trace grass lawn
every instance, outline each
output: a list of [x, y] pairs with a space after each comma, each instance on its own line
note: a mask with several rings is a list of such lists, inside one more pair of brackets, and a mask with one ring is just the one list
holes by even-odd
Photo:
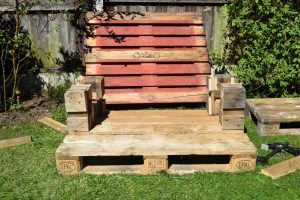
[[[198, 173], [187, 175], [169, 175], [165, 174], [147, 175], [106, 175], [96, 176], [92, 175], [62, 176], [56, 172], [54, 152], [63, 139], [63, 135], [47, 127], [37, 123], [12, 126], [0, 126], [0, 139], [24, 135], [31, 135], [33, 139], [33, 143], [5, 149], [0, 149], [0, 199], [115, 199], [239, 199], [300, 199], [300, 169], [296, 172], [273, 181], [260, 173], [261, 168], [292, 157], [286, 154], [277, 155], [271, 159], [267, 165], [263, 166], [258, 166], [256, 172], [246, 173]], [[259, 148], [262, 143], [268, 143], [278, 141], [284, 142], [287, 141], [294, 146], [300, 146], [300, 136], [283, 136], [259, 137], [255, 131], [255, 124], [251, 121], [247, 119], [246, 126], [250, 137], [254, 144]], [[267, 152], [259, 150], [260, 154], [266, 154]]]

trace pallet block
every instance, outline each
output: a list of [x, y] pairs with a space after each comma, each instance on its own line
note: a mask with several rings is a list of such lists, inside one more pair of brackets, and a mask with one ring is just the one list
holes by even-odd
[[65, 94], [65, 102], [66, 112], [70, 113], [87, 112], [88, 112], [88, 101], [91, 96], [92, 96], [91, 85], [73, 85]]

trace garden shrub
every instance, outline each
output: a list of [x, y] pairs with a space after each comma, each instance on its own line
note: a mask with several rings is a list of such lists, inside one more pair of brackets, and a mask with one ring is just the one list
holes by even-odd
[[226, 35], [228, 41], [225, 50], [226, 61], [238, 65], [232, 69], [238, 80], [244, 84], [247, 89], [248, 96], [255, 97], [294, 97], [300, 95], [300, 0], [231, 0], [228, 5], [228, 31]]
[[67, 90], [71, 87], [72, 83], [68, 81], [65, 83], [64, 83], [53, 86], [49, 84], [48, 86], [47, 84], [47, 94], [49, 98], [49, 99], [54, 101], [58, 104], [60, 104], [64, 103], [64, 95]]

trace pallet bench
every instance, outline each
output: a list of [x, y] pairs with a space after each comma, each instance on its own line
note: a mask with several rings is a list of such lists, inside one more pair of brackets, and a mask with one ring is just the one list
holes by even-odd
[[[222, 171], [227, 172], [250, 171], [255, 169], [256, 159], [256, 149], [244, 132], [243, 120], [239, 112], [244, 109], [244, 98], [245, 94], [242, 87], [230, 86], [223, 90], [218, 86], [220, 94], [220, 110], [221, 116], [210, 116], [206, 110], [195, 109], [191, 110], [106, 110], [106, 104], [146, 104], [151, 105], [155, 103], [205, 103], [207, 98], [206, 76], [211, 74], [201, 15], [193, 13], [161, 14], [157, 13], [147, 13], [143, 16], [138, 16], [134, 19], [128, 16], [122, 19], [118, 16], [102, 25], [98, 19], [90, 19], [89, 24], [96, 27], [95, 32], [96, 37], [87, 40], [87, 45], [92, 46], [92, 51], [86, 57], [86, 77], [80, 77], [78, 82], [65, 93], [66, 110], [68, 114], [67, 124], [69, 133], [56, 151], [56, 158], [57, 168], [60, 173], [66, 175], [81, 173], [103, 174], [124, 173], [146, 174], [163, 172], [170, 173], [191, 173], [199, 171]], [[124, 36], [124, 40], [118, 43], [109, 35], [107, 30], [114, 30], [117, 36]]]
[[[248, 99], [246, 102], [246, 115], [249, 117], [253, 117], [257, 122], [257, 130], [259, 134], [264, 135], [280, 134], [281, 135], [285, 134], [300, 135], [300, 98], [267, 98], [265, 99]], [[289, 123], [295, 123], [296, 127], [290, 128], [285, 127], [284, 125]]]

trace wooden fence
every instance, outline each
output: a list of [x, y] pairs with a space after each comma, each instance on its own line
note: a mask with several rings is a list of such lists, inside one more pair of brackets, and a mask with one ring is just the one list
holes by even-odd
[[[68, 65], [67, 62], [73, 59], [73, 57], [78, 59], [78, 55], [73, 52], [77, 52], [78, 48], [76, 34], [77, 36], [77, 30], [70, 23], [69, 19], [72, 15], [75, 9], [73, 0], [56, 1], [54, 0], [37, 0], [38, 4], [33, 6], [30, 13], [22, 18], [22, 24], [25, 29], [27, 29], [33, 42], [33, 46], [37, 50], [38, 56], [46, 69], [53, 69], [61, 67], [61, 65]], [[226, 0], [156, 0], [149, 1], [137, 0], [130, 0], [126, 1], [118, 0], [104, 0], [104, 7], [106, 11], [151, 12], [196, 12], [203, 13], [208, 49], [222, 49], [222, 41], [221, 32], [225, 25], [223, 18], [220, 13], [220, 3], [226, 2]], [[0, 0], [0, 11], [8, 10], [13, 11], [15, 0]]]

